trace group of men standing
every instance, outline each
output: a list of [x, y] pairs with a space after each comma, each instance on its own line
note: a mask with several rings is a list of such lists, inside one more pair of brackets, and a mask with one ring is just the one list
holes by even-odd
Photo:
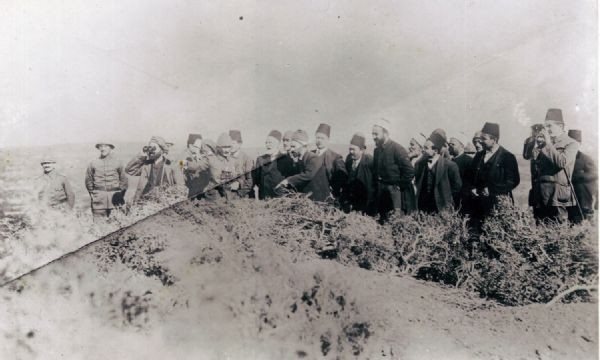
[[[387, 119], [378, 119], [372, 125], [372, 135], [375, 145], [373, 155], [367, 153], [366, 136], [357, 132], [350, 140], [348, 154], [345, 158], [328, 147], [332, 128], [327, 124], [320, 124], [314, 134], [315, 151], [309, 149], [309, 134], [303, 130], [281, 132], [277, 130], [269, 131], [265, 141], [265, 153], [253, 161], [242, 149], [242, 136], [240, 130], [232, 130], [219, 136], [216, 143], [197, 134], [189, 134], [186, 151], [178, 162], [169, 153], [170, 144], [160, 137], [153, 137], [140, 153], [125, 165], [112, 156], [113, 144], [98, 142], [99, 157], [88, 165], [85, 183], [91, 199], [91, 207], [95, 218], [108, 218], [113, 210], [123, 208], [128, 184], [126, 174], [139, 177], [133, 204], [152, 193], [183, 183], [188, 188], [188, 198], [212, 200], [219, 198], [251, 198], [266, 199], [281, 196], [290, 192], [304, 193], [314, 201], [330, 201], [346, 211], [357, 211], [386, 220], [392, 212], [407, 214], [417, 210], [432, 214], [456, 208], [469, 216], [476, 230], [497, 204], [500, 196], [512, 197], [512, 191], [521, 183], [516, 157], [499, 144], [500, 132], [498, 124], [488, 122], [474, 136], [471, 143], [465, 144], [455, 137], [447, 139], [444, 129], [435, 129], [422, 145], [413, 137], [408, 150], [390, 138], [392, 124]], [[580, 131], [566, 132], [560, 109], [549, 109], [543, 124], [534, 126], [532, 136], [526, 140], [523, 156], [531, 161], [532, 183], [529, 200], [537, 220], [579, 221], [593, 213], [593, 199], [596, 195], [597, 170], [590, 157], [579, 152]], [[74, 198], [67, 179], [53, 173], [53, 161], [44, 160], [45, 196], [53, 204], [73, 206]]]

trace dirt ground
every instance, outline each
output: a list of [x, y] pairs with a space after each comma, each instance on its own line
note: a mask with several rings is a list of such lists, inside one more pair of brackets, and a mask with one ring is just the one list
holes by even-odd
[[598, 315], [596, 303], [585, 303], [505, 307], [463, 291], [413, 279], [343, 265], [307, 252], [292, 252], [267, 238], [249, 244], [233, 233], [214, 234], [204, 225], [185, 216], [191, 204], [181, 204], [91, 244], [78, 252], [0, 288], [0, 358], [35, 359], [308, 359], [318, 358], [409, 359], [598, 359]]

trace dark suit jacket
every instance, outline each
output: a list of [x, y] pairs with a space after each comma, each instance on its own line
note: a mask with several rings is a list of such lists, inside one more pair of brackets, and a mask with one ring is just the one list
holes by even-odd
[[490, 194], [489, 199], [491, 203], [488, 205], [494, 205], [497, 201], [497, 196], [506, 195], [512, 199], [512, 190], [519, 185], [520, 179], [517, 161], [515, 156], [501, 146], [500, 146], [496, 153], [490, 159], [487, 164], [484, 161], [485, 151], [478, 152], [473, 159], [466, 176], [469, 182], [470, 190], [474, 188], [480, 190], [487, 187]]
[[310, 198], [316, 201], [324, 201], [330, 194], [330, 190], [325, 167], [321, 158], [313, 152], [306, 151], [299, 163], [299, 173], [287, 178], [288, 184], [298, 191], [304, 193], [311, 193]]
[[597, 195], [597, 182], [598, 176], [597, 167], [593, 159], [588, 155], [578, 151], [576, 158], [572, 178], [572, 183], [581, 208], [589, 210], [593, 209], [593, 196]]
[[284, 178], [285, 178], [298, 174], [299, 170], [299, 166], [297, 162], [296, 164], [291, 157], [287, 154], [283, 154], [281, 158], [279, 159], [278, 160], [278, 167], [280, 171]]
[[270, 155], [263, 155], [257, 158], [255, 167], [252, 172], [253, 184], [259, 187], [259, 198], [262, 199], [276, 197], [277, 195], [274, 189], [285, 178], [282, 173], [286, 164], [285, 159], [286, 155], [281, 155], [272, 161]]
[[[453, 161], [440, 156], [434, 166], [435, 182], [433, 187], [435, 200], [438, 211], [447, 210], [452, 210], [460, 192], [462, 183], [458, 166]], [[423, 156], [415, 165], [416, 176], [415, 181], [417, 192], [416, 197], [418, 206], [418, 200], [422, 190], [422, 185], [423, 176], [427, 168], [427, 158]]]
[[343, 188], [343, 195], [344, 203], [351, 205], [352, 210], [361, 211], [370, 214], [374, 213], [375, 208], [374, 204], [375, 196], [375, 187], [374, 187], [372, 170], [373, 164], [373, 160], [372, 156], [368, 154], [364, 154], [361, 159], [357, 167], [355, 179], [351, 179], [353, 161], [350, 155], [347, 156], [345, 162], [345, 167], [348, 174], [348, 179]]
[[347, 176], [348, 176], [344, 161], [341, 155], [330, 149], [326, 149], [326, 150], [320, 157], [323, 161], [326, 171], [327, 178], [333, 195], [337, 197], [341, 194], [341, 190], [347, 180]]
[[412, 181], [414, 177], [414, 168], [404, 147], [392, 140], [390, 140], [381, 146], [376, 147], [374, 152], [373, 169], [374, 180], [378, 189], [384, 185], [390, 185], [397, 186], [401, 189], [402, 203], [403, 210], [407, 213], [416, 208], [416, 201]]

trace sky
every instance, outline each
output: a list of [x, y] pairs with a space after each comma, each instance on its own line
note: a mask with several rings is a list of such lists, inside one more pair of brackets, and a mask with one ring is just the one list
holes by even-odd
[[195, 1], [191, 0], [47, 0], [43, 1], [1, 0], [0, 5], [0, 147], [106, 142], [139, 142], [160, 134], [169, 141], [185, 143], [188, 133], [197, 132], [214, 139], [224, 130], [241, 129], [246, 146], [261, 146], [271, 128], [282, 131], [301, 128], [312, 134], [321, 121], [332, 125], [332, 143], [347, 143], [355, 132], [370, 133], [373, 120], [383, 116], [393, 122], [392, 137], [407, 146], [409, 139], [439, 128], [466, 141], [487, 121], [500, 123], [500, 144], [518, 153], [531, 125], [543, 121], [547, 108], [562, 108], [567, 128], [584, 129], [584, 148], [596, 153], [598, 137], [597, 52], [597, 10], [595, 1], [533, 0], [404, 0], [400, 1], [314, 0]]

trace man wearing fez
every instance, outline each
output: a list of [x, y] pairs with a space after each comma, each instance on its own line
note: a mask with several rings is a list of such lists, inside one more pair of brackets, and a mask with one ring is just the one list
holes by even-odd
[[265, 141], [265, 146], [266, 152], [257, 158], [256, 162], [256, 166], [252, 173], [254, 188], [258, 190], [258, 198], [263, 199], [272, 198], [277, 196], [275, 187], [286, 178], [282, 174], [282, 172], [285, 160], [288, 156], [280, 151], [280, 145], [282, 134], [276, 130], [272, 130], [268, 135]]
[[412, 212], [416, 206], [416, 202], [414, 188], [412, 182], [414, 175], [414, 169], [411, 163], [406, 150], [400, 145], [391, 139], [389, 132], [392, 124], [387, 120], [382, 118], [375, 121], [372, 131], [372, 135], [376, 146], [374, 153], [373, 177], [376, 183], [376, 195], [377, 209], [380, 216], [380, 221], [383, 222], [388, 218], [391, 211], [400, 210], [405, 214]]
[[325, 201], [330, 195], [330, 190], [325, 167], [322, 159], [316, 154], [309, 151], [307, 147], [309, 142], [308, 134], [302, 130], [296, 130], [292, 136], [292, 140], [290, 144], [290, 155], [296, 158], [300, 159], [298, 168], [299, 172], [298, 174], [288, 177], [282, 181], [275, 187], [278, 195], [284, 194], [286, 189], [311, 195], [308, 197], [316, 201]]
[[[452, 157], [449, 151], [448, 145], [445, 141], [443, 147], [440, 151], [440, 155], [445, 158], [448, 159], [452, 159]], [[432, 132], [440, 136], [445, 139], [447, 139], [446, 133], [444, 129], [438, 128]]]
[[317, 148], [315, 152], [323, 161], [325, 167], [328, 180], [333, 196], [337, 198], [341, 195], [341, 190], [347, 179], [347, 174], [345, 165], [342, 156], [330, 149], [328, 147], [331, 129], [328, 124], [321, 123], [318, 127], [315, 133], [315, 144]]
[[549, 220], [562, 222], [568, 219], [568, 207], [577, 205], [576, 198], [572, 189], [570, 181], [579, 147], [579, 143], [568, 136], [565, 128], [561, 109], [548, 109], [544, 123], [544, 128], [540, 130], [535, 146], [532, 152], [533, 163], [537, 164], [536, 182], [533, 188], [531, 203], [533, 204], [535, 218], [541, 221]]
[[73, 208], [75, 200], [75, 196], [69, 181], [64, 175], [58, 173], [55, 169], [56, 161], [52, 158], [48, 157], [43, 159], [40, 163], [43, 169], [43, 174], [35, 179], [38, 198], [41, 203], [51, 208], [62, 210], [69, 210]]
[[342, 194], [343, 198], [343, 207], [345, 211], [355, 210], [370, 215], [375, 215], [375, 190], [372, 170], [373, 164], [373, 160], [372, 156], [366, 153], [366, 139], [363, 134], [355, 133], [350, 142], [349, 153], [345, 161], [345, 165], [348, 176], [347, 182], [344, 186]]
[[231, 154], [231, 158], [234, 160], [238, 177], [239, 188], [237, 191], [238, 197], [247, 197], [251, 190], [252, 186], [252, 171], [254, 167], [254, 164], [252, 160], [245, 152], [241, 150], [242, 143], [242, 136], [240, 130], [230, 130], [229, 135], [232, 141]]
[[94, 222], [109, 217], [114, 209], [124, 205], [124, 196], [128, 186], [128, 181], [125, 170], [121, 161], [115, 158], [112, 152], [115, 147], [112, 143], [105, 142], [96, 144], [96, 148], [100, 151], [100, 156], [90, 163], [86, 171], [85, 184], [91, 198], [91, 206]]
[[[597, 200], [597, 191], [598, 187], [597, 182], [598, 178], [597, 167], [593, 158], [579, 150], [575, 160], [571, 181], [580, 207], [574, 206], [568, 208], [570, 221], [574, 223], [578, 223], [584, 219], [592, 218], [595, 207], [594, 201]], [[574, 139], [580, 144], [582, 140], [581, 130], [568, 130], [568, 136]], [[579, 211], [581, 208], [581, 214]]]
[[545, 139], [542, 133], [544, 126], [543, 124], [535, 124], [531, 126], [531, 133], [529, 137], [525, 139], [523, 150], [523, 158], [530, 161], [531, 183], [531, 188], [528, 197], [528, 205], [533, 208], [534, 217], [538, 222], [545, 219], [544, 213], [541, 210], [541, 195], [542, 187], [541, 176], [542, 174], [552, 170], [553, 166], [549, 160], [544, 157], [539, 156], [541, 147], [543, 147], [545, 143]]
[[128, 175], [133, 176], [139, 176], [138, 185], [133, 199], [133, 203], [139, 202], [143, 197], [147, 197], [150, 193], [155, 194], [162, 189], [177, 185], [182, 183], [180, 176], [181, 172], [177, 167], [177, 164], [169, 159], [164, 152], [167, 148], [165, 140], [161, 137], [157, 136], [153, 136], [150, 140], [147, 146], [144, 146], [141, 152], [137, 155], [126, 165], [125, 170]]
[[459, 169], [456, 163], [442, 156], [441, 153], [447, 140], [438, 132], [433, 132], [425, 143], [422, 157], [415, 166], [415, 183], [417, 191], [416, 197], [418, 210], [429, 213], [436, 213], [448, 210], [452, 210], [458, 200], [462, 184]]
[[451, 137], [448, 143], [449, 154], [453, 157], [452, 159], [458, 167], [462, 184], [460, 195], [456, 204], [463, 214], [467, 214], [470, 208], [468, 202], [469, 194], [469, 186], [466, 177], [466, 173], [472, 161], [472, 157], [465, 152], [464, 144], [460, 140], [455, 137]]
[[498, 123], [486, 123], [481, 131], [481, 142], [483, 149], [476, 154], [470, 166], [466, 176], [470, 188], [471, 202], [473, 209], [471, 213], [476, 229], [479, 233], [484, 218], [490, 215], [493, 208], [498, 202], [498, 196], [509, 196], [512, 200], [512, 190], [517, 187], [520, 181], [518, 166], [515, 156], [498, 144], [500, 132]]
[[203, 142], [201, 134], [189, 134], [187, 142], [187, 147], [183, 155], [183, 160], [180, 161], [180, 167], [182, 168], [184, 179], [184, 183], [188, 189], [188, 198], [201, 198], [204, 191], [210, 180], [209, 163], [207, 156], [202, 152]]

